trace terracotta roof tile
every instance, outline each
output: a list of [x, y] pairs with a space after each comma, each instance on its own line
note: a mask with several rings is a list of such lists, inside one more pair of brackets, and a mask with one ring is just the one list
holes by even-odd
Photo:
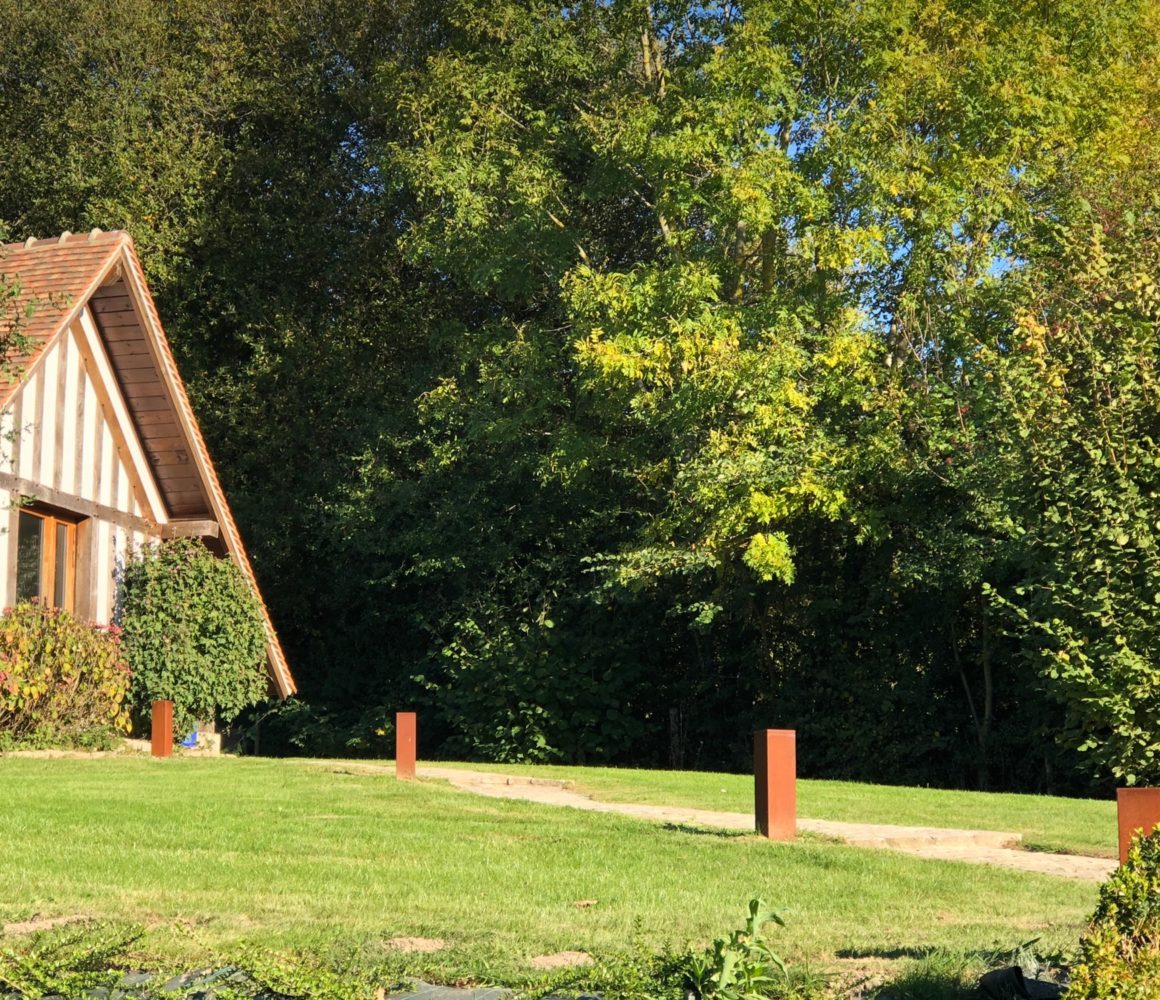
[[[127, 233], [119, 231], [106, 232], [95, 230], [88, 234], [64, 234], [58, 238], [42, 240], [34, 239], [0, 247], [0, 287], [16, 285], [16, 296], [4, 303], [0, 321], [5, 328], [31, 305], [33, 314], [20, 327], [27, 342], [27, 350], [9, 356], [9, 361], [22, 368], [33, 360], [58, 331], [70, 321], [90, 294], [96, 289], [117, 260], [122, 247], [133, 245]], [[0, 398], [7, 396], [15, 386], [12, 382], [0, 382]]]

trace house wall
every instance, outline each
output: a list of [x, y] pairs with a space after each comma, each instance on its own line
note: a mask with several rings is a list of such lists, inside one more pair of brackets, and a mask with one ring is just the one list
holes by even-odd
[[8, 530], [0, 531], [0, 605], [10, 606], [15, 596], [17, 522], [16, 493], [34, 493], [38, 500], [78, 517], [76, 574], [76, 614], [105, 624], [112, 619], [115, 599], [115, 573], [132, 551], [159, 537], [158, 524], [165, 519], [155, 502], [156, 484], [145, 479], [149, 472], [142, 466], [139, 441], [125, 410], [115, 381], [108, 378], [107, 360], [94, 354], [103, 350], [87, 309], [38, 358], [0, 416], [0, 465], [19, 481], [18, 489], [0, 489], [0, 502], [6, 501], [7, 516], [0, 515]]

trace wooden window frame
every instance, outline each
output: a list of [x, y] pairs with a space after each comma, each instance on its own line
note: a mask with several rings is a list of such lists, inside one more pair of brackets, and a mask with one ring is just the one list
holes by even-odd
[[[58, 606], [55, 599], [56, 585], [57, 543], [58, 525], [66, 529], [65, 541], [66, 547], [64, 593], [63, 603], [58, 605], [71, 612], [75, 612], [76, 601], [77, 553], [77, 539], [78, 519], [64, 513], [38, 506], [21, 506], [18, 514], [27, 514], [43, 521], [41, 536], [40, 594], [36, 595], [38, 600], [53, 606]], [[19, 535], [14, 542], [19, 546]]]

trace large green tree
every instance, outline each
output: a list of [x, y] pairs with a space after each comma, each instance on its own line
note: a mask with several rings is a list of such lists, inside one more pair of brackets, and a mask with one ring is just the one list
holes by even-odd
[[[420, 702], [448, 750], [494, 756], [741, 765], [753, 724], [797, 725], [808, 771], [886, 779], [1074, 788], [1076, 747], [1095, 741], [1095, 775], [1149, 773], [1134, 755], [1156, 728], [1148, 697], [1151, 560], [1141, 527], [1158, 513], [1139, 461], [1114, 473], [1078, 443], [1112, 420], [1117, 440], [1147, 441], [1153, 410], [1147, 349], [1153, 318], [1140, 304], [1109, 312], [1083, 303], [1145, 296], [1153, 259], [1146, 225], [1155, 133], [1158, 23], [1151, 4], [966, 0], [785, 3], [508, 2], [117, 5], [78, 0], [36, 9], [0, 0], [7, 63], [0, 72], [0, 107], [16, 140], [2, 152], [0, 214], [20, 236], [100, 225], [133, 231], [277, 620], [308, 696], [341, 704]], [[1140, 683], [1110, 709], [1070, 667], [1100, 646], [1094, 678], [1131, 673]], [[1115, 393], [1078, 375], [1109, 363], [1120, 380]], [[1072, 724], [1054, 747], [1053, 695]], [[1109, 593], [1090, 590], [1095, 560], [1108, 567]]]

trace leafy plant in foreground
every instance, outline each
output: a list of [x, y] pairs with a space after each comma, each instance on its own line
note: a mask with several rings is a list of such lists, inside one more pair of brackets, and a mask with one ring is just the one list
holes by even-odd
[[274, 954], [259, 948], [245, 948], [239, 960], [239, 970], [235, 978], [237, 984], [217, 992], [225, 1000], [246, 1000], [273, 997], [318, 1000], [361, 1000], [366, 997], [380, 997], [404, 987], [392, 976], [384, 981], [384, 971], [369, 967], [349, 956], [329, 956], [324, 960], [301, 955], [290, 956]]
[[1098, 905], [1086, 933], [1081, 940], [1078, 959], [1072, 970], [1071, 983], [1066, 995], [1067, 1000], [1149, 1000], [1160, 994], [1160, 833], [1133, 839], [1126, 862], [1101, 886]]
[[100, 923], [86, 922], [65, 928], [35, 934], [28, 943], [0, 945], [0, 990], [6, 995], [11, 992], [28, 1000], [49, 996], [73, 997], [102, 986], [113, 986], [122, 975], [115, 962], [140, 935], [139, 929], [115, 927]]
[[720, 937], [705, 953], [689, 956], [686, 981], [695, 1000], [764, 1000], [772, 997], [785, 998], [809, 996], [813, 991], [811, 982], [795, 974], [780, 956], [771, 949], [762, 938], [762, 928], [769, 923], [784, 927], [784, 921], [777, 913], [767, 908], [762, 900], [754, 899], [749, 902], [748, 915], [744, 928], [736, 930], [726, 939]]
[[173, 975], [173, 971], [129, 971], [129, 950], [141, 936], [140, 927], [85, 921], [0, 944], [0, 996], [17, 1000], [110, 996], [133, 1000], [194, 1000], [211, 996], [226, 1000], [363, 1000], [404, 988], [397, 976], [348, 957], [319, 959], [301, 955], [278, 955], [256, 947], [244, 947], [234, 963], [192, 970]]

